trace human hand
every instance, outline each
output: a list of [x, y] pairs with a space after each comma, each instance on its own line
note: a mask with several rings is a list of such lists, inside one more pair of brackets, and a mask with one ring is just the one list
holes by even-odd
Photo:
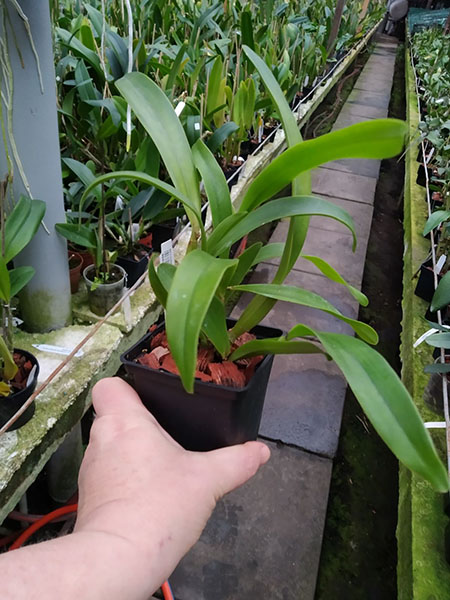
[[187, 452], [165, 432], [142, 404], [134, 390], [119, 378], [102, 379], [93, 389], [93, 402], [97, 416], [92, 426], [90, 442], [80, 471], [79, 482], [79, 508], [75, 532], [97, 533], [105, 535], [105, 543], [116, 543], [127, 546], [134, 559], [132, 563], [136, 569], [135, 584], [148, 586], [146, 593], [151, 594], [168, 577], [182, 557], [198, 539], [216, 503], [223, 495], [247, 481], [269, 459], [270, 451], [263, 443], [253, 442], [204, 453]]

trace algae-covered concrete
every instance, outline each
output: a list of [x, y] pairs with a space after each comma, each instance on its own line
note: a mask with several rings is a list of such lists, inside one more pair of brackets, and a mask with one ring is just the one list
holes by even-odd
[[[445, 560], [444, 531], [449, 521], [443, 510], [443, 497], [433, 491], [429, 484], [402, 467], [400, 471], [399, 490], [399, 517], [397, 530], [398, 548], [398, 600], [447, 600], [450, 596], [450, 569]], [[422, 233], [427, 216], [424, 188], [415, 183], [419, 165], [416, 160], [417, 148], [414, 144], [406, 154], [404, 209], [404, 237], [405, 243], [403, 284], [404, 288], [401, 355], [402, 365], [402, 379], [413, 397], [424, 421], [443, 420], [424, 405], [423, 394], [429, 376], [424, 373], [424, 366], [433, 362], [431, 347], [424, 344], [413, 350], [413, 342], [429, 328], [424, 318], [428, 304], [413, 294], [417, 279], [413, 277], [429, 252], [429, 241], [423, 238]], [[419, 122], [414, 76], [407, 49], [406, 62], [406, 89], [409, 130], [414, 138]], [[438, 450], [445, 462], [446, 453], [444, 430], [434, 430], [432, 436]]]

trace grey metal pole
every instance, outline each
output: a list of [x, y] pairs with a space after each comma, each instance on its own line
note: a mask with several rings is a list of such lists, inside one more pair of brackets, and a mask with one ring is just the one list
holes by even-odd
[[[44, 200], [47, 206], [44, 222], [30, 244], [15, 260], [15, 266], [28, 265], [35, 267], [36, 274], [21, 294], [20, 300], [22, 316], [28, 329], [35, 331], [47, 331], [65, 326], [71, 322], [71, 304], [66, 241], [55, 232], [54, 225], [58, 222], [65, 222], [58, 129], [54, 64], [49, 4], [48, 0], [18, 0], [23, 12], [28, 18], [42, 77], [41, 83], [36, 59], [23, 19], [18, 15], [13, 3], [5, 2], [11, 18], [10, 25], [6, 19], [6, 34], [13, 77], [13, 136], [26, 179], [33, 198]], [[14, 169], [13, 192], [16, 200], [27, 190], [16, 162]], [[0, 174], [2, 178], [8, 172], [3, 144], [0, 142]]]

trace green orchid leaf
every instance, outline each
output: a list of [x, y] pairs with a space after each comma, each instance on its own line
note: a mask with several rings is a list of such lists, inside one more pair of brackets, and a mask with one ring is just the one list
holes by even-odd
[[[247, 215], [223, 235], [219, 234], [218, 228], [210, 237], [208, 243], [208, 250], [211, 254], [220, 255], [229, 249], [233, 243], [264, 224], [287, 217], [317, 215], [332, 218], [340, 222], [350, 230], [353, 236], [353, 250], [356, 246], [356, 237], [353, 220], [348, 213], [336, 205], [323, 199], [311, 196], [293, 197], [276, 199], [259, 207]], [[236, 220], [243, 213], [237, 212]]]
[[194, 250], [186, 255], [178, 267], [173, 280], [167, 300], [166, 313], [166, 328], [169, 345], [175, 362], [179, 370], [183, 385], [188, 392], [193, 393], [199, 335], [210, 305], [225, 273], [228, 269], [235, 268], [238, 260], [217, 259], [200, 250]]
[[176, 270], [175, 266], [169, 263], [160, 263], [158, 270], [158, 275], [162, 284], [169, 293]]
[[[116, 87], [128, 103], [139, 120], [153, 140], [164, 162], [166, 168], [176, 189], [185, 197], [189, 199], [194, 208], [194, 212], [196, 219], [201, 207], [201, 203], [198, 180], [190, 146], [183, 128], [168, 98], [158, 85], [142, 73], [135, 72], [127, 74], [115, 83]], [[188, 213], [191, 209], [187, 208], [188, 215], [192, 223], [192, 216]]]
[[437, 210], [433, 212], [427, 220], [423, 232], [424, 237], [431, 232], [431, 230], [437, 227], [442, 223], [450, 218], [450, 211]]
[[256, 256], [251, 266], [254, 266], [262, 262], [266, 262], [276, 258], [280, 258], [283, 254], [285, 245], [286, 244], [282, 242], [278, 243], [269, 243], [262, 247]]
[[222, 357], [224, 357], [229, 353], [230, 347], [230, 342], [227, 329], [225, 308], [223, 303], [216, 297], [213, 297], [202, 326], [202, 331], [208, 338]]
[[379, 159], [392, 157], [400, 153], [403, 147], [407, 128], [405, 122], [394, 119], [379, 119], [353, 125], [349, 127], [326, 134], [315, 139], [302, 142], [288, 149], [280, 156], [272, 161], [251, 183], [243, 199], [240, 210], [249, 212], [267, 200], [271, 198], [285, 187], [299, 174], [317, 167], [327, 162], [347, 158], [368, 158]]
[[439, 348], [450, 349], [450, 332], [448, 333], [439, 333], [433, 334], [427, 337], [425, 341], [428, 345]]
[[371, 344], [378, 344], [378, 336], [374, 329], [366, 324], [351, 318], [345, 316], [329, 302], [316, 293], [304, 289], [286, 285], [268, 284], [248, 284], [246, 285], [233, 286], [233, 289], [245, 292], [253, 293], [274, 299], [298, 304], [323, 311], [341, 320], [351, 326], [354, 331], [364, 340]]
[[439, 373], [441, 374], [446, 373], [450, 373], [450, 363], [442, 363], [438, 362], [433, 364], [425, 366], [424, 371], [426, 373]]
[[95, 249], [97, 243], [94, 230], [90, 227], [83, 224], [79, 225], [74, 223], [58, 223], [54, 225], [57, 232], [69, 241], [77, 245], [90, 249]]
[[320, 257], [308, 255], [301, 255], [302, 258], [311, 262], [329, 279], [340, 284], [345, 286], [354, 298], [364, 307], [368, 305], [368, 298], [360, 291], [351, 285], [328, 263]]
[[239, 126], [233, 121], [228, 121], [218, 128], [208, 140], [207, 145], [211, 152], [216, 153], [221, 147], [224, 142], [234, 133], [239, 130]]
[[340, 334], [317, 332], [316, 334], [326, 351], [338, 365], [367, 416], [378, 433], [397, 458], [413, 471], [431, 483], [434, 489], [442, 493], [448, 491], [449, 484], [447, 471], [437, 454], [429, 434], [425, 428], [418, 411], [402, 382], [384, 358], [360, 340]]
[[16, 296], [29, 282], [35, 274], [35, 270], [33, 267], [25, 266], [17, 267], [9, 271], [9, 274], [11, 286], [10, 293], [11, 297]]
[[434, 312], [450, 304], [450, 271], [443, 276], [438, 285], [434, 293], [431, 301], [430, 310]]
[[204, 231], [199, 209], [190, 199], [177, 189], [157, 178], [150, 176], [145, 173], [137, 171], [115, 171], [96, 177], [85, 190], [80, 200], [80, 205], [83, 203], [92, 188], [99, 184], [104, 183], [110, 180], [122, 180], [139, 181], [155, 187], [156, 188], [175, 198], [185, 206], [186, 210], [192, 212], [200, 225], [200, 229]]
[[213, 226], [216, 227], [225, 219], [230, 216], [233, 212], [229, 189], [225, 177], [221, 168], [214, 156], [201, 139], [198, 139], [192, 148], [193, 157], [196, 166], [199, 171], [203, 181], [208, 199], [212, 218]]
[[155, 256], [153, 255], [148, 265], [148, 272], [150, 284], [155, 295], [161, 305], [165, 308], [167, 303], [167, 290], [163, 284], [155, 267]]
[[228, 283], [229, 286], [239, 285], [243, 280], [254, 263], [255, 258], [260, 252], [263, 247], [262, 242], [257, 242], [245, 250], [238, 258], [238, 264], [233, 274]]
[[5, 382], [12, 380], [15, 376], [18, 370], [18, 368], [13, 359], [13, 357], [8, 349], [4, 340], [2, 336], [0, 336], [0, 357], [3, 361], [3, 368], [2, 377]]
[[46, 203], [40, 200], [31, 199], [22, 195], [12, 211], [7, 217], [5, 225], [4, 250], [4, 258], [7, 263], [20, 253], [28, 244], [34, 236], [37, 231], [44, 216], [46, 208]]
[[[246, 213], [234, 213], [225, 219], [215, 227], [213, 231], [209, 236], [207, 246], [207, 250], [212, 254], [214, 254], [213, 248], [224, 238], [228, 235], [230, 231], [246, 217]], [[228, 250], [232, 244], [230, 244], [229, 248], [224, 248], [224, 251]]]
[[6, 262], [2, 256], [0, 256], [0, 298], [4, 303], [9, 304], [11, 296], [11, 288], [10, 275], [7, 266]]
[[[88, 166], [74, 159], [68, 158], [63, 158], [62, 161], [76, 176], [86, 187], [90, 185], [95, 179], [95, 175]], [[91, 191], [95, 198], [97, 202], [101, 201], [102, 190], [100, 185], [93, 187], [91, 187]]]
[[234, 361], [242, 358], [270, 354], [326, 354], [322, 349], [313, 343], [308, 341], [289, 341], [284, 338], [276, 339], [271, 338], [267, 339], [261, 339], [253, 340], [242, 345], [233, 352], [229, 360]]

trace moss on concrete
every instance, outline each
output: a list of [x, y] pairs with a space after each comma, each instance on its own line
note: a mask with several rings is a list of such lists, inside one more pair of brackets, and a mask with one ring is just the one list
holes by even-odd
[[[444, 555], [444, 530], [449, 521], [443, 510], [443, 497], [434, 492], [428, 484], [413, 474], [407, 473], [402, 467], [400, 474], [399, 518], [397, 531], [398, 547], [398, 600], [444, 600], [450, 598], [450, 570]], [[421, 234], [427, 215], [424, 199], [425, 191], [416, 182], [418, 167], [416, 160], [417, 149], [414, 145], [406, 154], [404, 225], [405, 233], [404, 284], [401, 356], [402, 364], [402, 377], [424, 420], [441, 420], [424, 405], [423, 394], [429, 376], [424, 373], [423, 367], [433, 361], [431, 348], [424, 344], [413, 350], [413, 342], [429, 328], [423, 317], [428, 304], [413, 294], [416, 283], [414, 275], [429, 252], [429, 243]], [[417, 130], [419, 119], [413, 74], [407, 49], [406, 62], [407, 100], [409, 129], [413, 136]], [[444, 430], [434, 430], [433, 436], [438, 452], [445, 461], [446, 454]]]
[[57, 296], [45, 290], [31, 292], [27, 291], [21, 294], [20, 301], [21, 310], [28, 327], [32, 331], [50, 331], [62, 323], [69, 325], [71, 321], [71, 315], [67, 314], [66, 305], [66, 301], [59, 302]]

